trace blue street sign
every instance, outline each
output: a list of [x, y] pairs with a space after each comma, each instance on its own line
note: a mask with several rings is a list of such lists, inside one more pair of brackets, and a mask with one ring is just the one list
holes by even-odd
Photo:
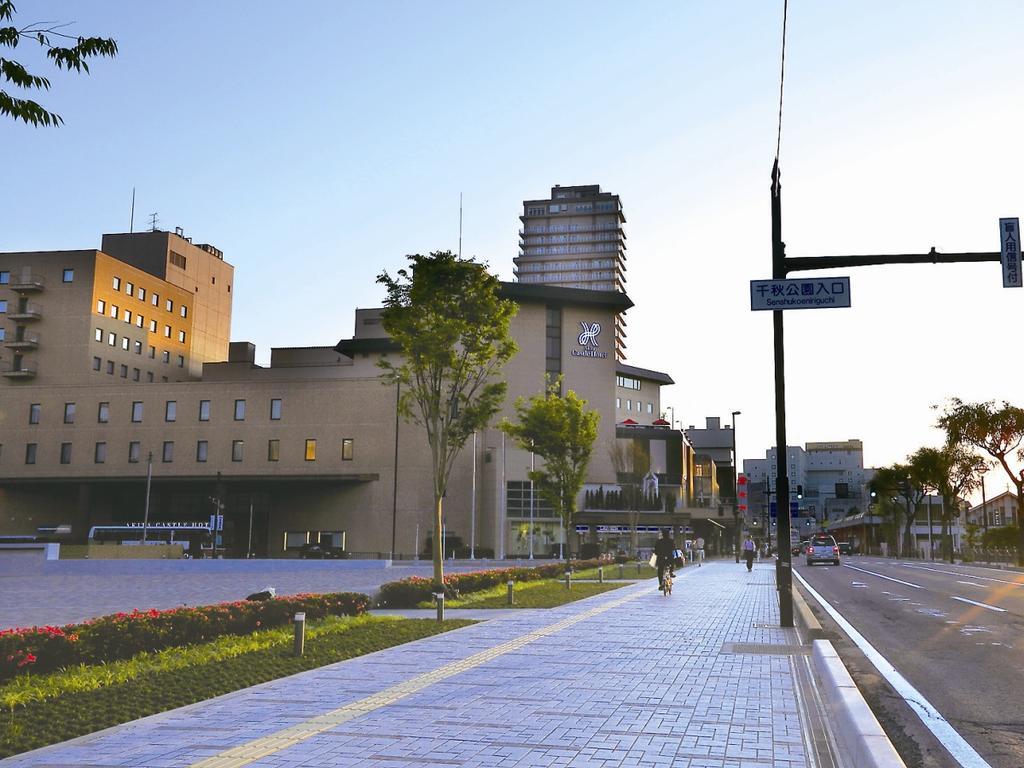
[[[790, 501], [790, 517], [799, 517], [799, 502], [795, 501]], [[777, 517], [777, 501], [771, 501], [769, 505], [769, 511], [770, 517], [775, 518]]]

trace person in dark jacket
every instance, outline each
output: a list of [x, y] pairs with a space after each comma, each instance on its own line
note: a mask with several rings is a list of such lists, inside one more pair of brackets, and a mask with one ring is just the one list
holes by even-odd
[[667, 568], [674, 578], [674, 558], [673, 553], [677, 548], [673, 539], [669, 528], [663, 528], [661, 532], [661, 537], [655, 543], [654, 553], [656, 557], [656, 565], [658, 570], [659, 590], [663, 585], [664, 572]]

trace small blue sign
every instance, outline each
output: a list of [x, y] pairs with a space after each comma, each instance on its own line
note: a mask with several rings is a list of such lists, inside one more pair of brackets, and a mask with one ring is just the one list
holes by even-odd
[[[799, 502], [795, 501], [790, 501], [790, 517], [799, 517]], [[775, 518], [777, 517], [777, 501], [771, 501], [769, 505], [769, 511], [770, 517]]]

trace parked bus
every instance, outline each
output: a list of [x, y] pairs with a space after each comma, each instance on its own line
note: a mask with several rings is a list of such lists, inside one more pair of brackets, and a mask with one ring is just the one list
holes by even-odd
[[[212, 550], [212, 537], [210, 524], [206, 522], [153, 522], [146, 525], [146, 544], [182, 544], [186, 555], [193, 557], [202, 557], [205, 550]], [[117, 525], [98, 525], [91, 528], [88, 535], [88, 543], [93, 544], [102, 544], [111, 543], [125, 545], [142, 545], [144, 527], [142, 523], [128, 523]]]

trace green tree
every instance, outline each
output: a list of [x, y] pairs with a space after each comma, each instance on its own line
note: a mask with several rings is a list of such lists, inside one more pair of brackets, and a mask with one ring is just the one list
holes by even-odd
[[[45, 55], [58, 69], [89, 73], [88, 59], [95, 57], [114, 57], [118, 51], [116, 41], [110, 38], [72, 36], [62, 31], [67, 25], [40, 21], [20, 28], [14, 25], [0, 27], [0, 51], [5, 48], [14, 49], [23, 41], [30, 41], [45, 49]], [[61, 116], [48, 110], [32, 99], [11, 94], [5, 88], [13, 86], [23, 92], [48, 91], [51, 85], [48, 78], [31, 73], [24, 65], [12, 59], [0, 55], [0, 113], [34, 126], [57, 126], [63, 122]], [[0, 22], [13, 22], [16, 9], [13, 0], [0, 0]]]
[[411, 267], [399, 270], [394, 278], [384, 271], [376, 280], [388, 289], [381, 324], [402, 351], [402, 362], [381, 359], [385, 382], [399, 386], [398, 411], [406, 420], [424, 428], [431, 453], [435, 515], [433, 545], [433, 579], [435, 592], [443, 591], [443, 557], [440, 534], [443, 522], [443, 499], [454, 462], [470, 435], [486, 427], [504, 402], [507, 384], [497, 378], [503, 365], [516, 353], [516, 346], [509, 333], [510, 322], [517, 310], [517, 304], [499, 297], [499, 281], [474, 259], [462, 259], [447, 250], [408, 257]]
[[[994, 401], [974, 403], [965, 403], [957, 397], [947, 403], [936, 425], [946, 432], [948, 445], [968, 447], [982, 451], [996, 460], [1015, 487], [1018, 503], [1018, 522], [1021, 517], [1020, 511], [1024, 501], [1024, 466], [1016, 469], [1010, 466], [1010, 461], [1024, 462], [1024, 450], [1021, 446], [1024, 441], [1024, 410], [1005, 401], [998, 407]], [[1018, 566], [1024, 566], [1024, 526], [1018, 524], [1016, 544]]]
[[892, 513], [894, 525], [898, 531], [901, 520], [903, 527], [902, 556], [909, 557], [916, 557], [916, 543], [912, 529], [915, 518], [916, 507], [924, 496], [924, 490], [921, 474], [921, 466], [909, 463], [895, 463], [890, 466], [878, 469], [870, 484], [871, 488], [879, 497], [891, 499], [897, 498], [903, 501], [902, 505], [897, 503], [888, 508]]
[[[502, 429], [524, 449], [529, 450], [543, 459], [544, 467], [530, 472], [530, 477], [553, 510], [561, 517], [567, 534], [573, 530], [577, 496], [583, 485], [597, 436], [600, 417], [598, 412], [587, 408], [587, 402], [571, 390], [562, 395], [562, 380], [560, 376], [557, 380], [549, 382], [545, 392], [536, 394], [527, 399], [517, 398], [516, 405], [517, 424], [506, 420], [502, 424]], [[565, 558], [570, 558], [566, 547]]]
[[923, 447], [909, 457], [910, 466], [915, 467], [924, 487], [939, 494], [943, 502], [941, 514], [941, 527], [942, 555], [951, 562], [955, 561], [950, 531], [951, 521], [960, 514], [960, 500], [963, 495], [972, 492], [979, 483], [979, 470], [983, 463], [978, 456], [958, 445], [947, 445], [940, 449]]
[[617, 475], [617, 482], [620, 487], [618, 508], [629, 512], [632, 554], [636, 555], [638, 551], [638, 527], [640, 512], [640, 491], [642, 479], [650, 470], [651, 464], [649, 449], [645, 442], [632, 437], [631, 439], [616, 439], [609, 449], [610, 458]]

